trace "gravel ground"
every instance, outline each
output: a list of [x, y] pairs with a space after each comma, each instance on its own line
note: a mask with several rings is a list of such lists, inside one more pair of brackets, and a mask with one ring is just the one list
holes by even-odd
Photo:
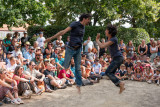
[[[119, 88], [118, 88], [109, 80], [102, 79], [99, 83], [89, 86], [82, 87], [82, 94], [78, 94], [76, 89], [75, 86], [71, 87], [69, 87], [66, 89], [57, 90], [52, 93], [44, 93], [40, 96], [33, 95], [31, 99], [23, 99], [25, 103], [25, 104], [17, 106], [20, 107], [37, 107], [35, 106], [42, 107], [160, 107], [160, 86], [158, 86], [154, 84], [149, 84], [145, 82], [128, 81], [124, 81], [126, 90], [121, 94], [119, 94]], [[6, 104], [8, 105], [4, 105], [4, 107], [15, 107], [18, 105]]]

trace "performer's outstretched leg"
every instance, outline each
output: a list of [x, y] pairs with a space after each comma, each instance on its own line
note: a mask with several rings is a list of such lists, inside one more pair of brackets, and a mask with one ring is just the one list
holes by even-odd
[[115, 75], [115, 73], [118, 67], [120, 67], [120, 65], [121, 65], [123, 61], [123, 57], [117, 57], [113, 59], [111, 63], [107, 69], [105, 73], [116, 86], [120, 87], [120, 92], [121, 94], [124, 89], [124, 83], [119, 80]]

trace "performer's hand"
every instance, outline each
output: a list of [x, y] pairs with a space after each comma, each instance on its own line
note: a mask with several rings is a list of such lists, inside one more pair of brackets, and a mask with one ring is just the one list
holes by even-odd
[[100, 33], [97, 33], [96, 40], [97, 42], [100, 38]]

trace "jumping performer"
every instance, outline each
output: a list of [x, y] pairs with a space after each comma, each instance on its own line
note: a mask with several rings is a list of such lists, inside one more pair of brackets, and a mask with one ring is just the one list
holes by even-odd
[[83, 39], [83, 38], [85, 31], [85, 26], [89, 24], [90, 22], [91, 14], [83, 14], [79, 17], [79, 21], [72, 22], [70, 25], [70, 26], [63, 30], [59, 32], [53, 36], [47, 39], [45, 42], [47, 42], [60, 36], [61, 36], [70, 31], [70, 40], [68, 46], [66, 47], [66, 51], [65, 56], [64, 65], [63, 65], [65, 69], [69, 68], [70, 62], [72, 58], [73, 57], [74, 57], [75, 67], [75, 73], [76, 81], [75, 81], [77, 86], [78, 92], [78, 93], [82, 92], [80, 90], [81, 85], [82, 86], [81, 69], [80, 67], [81, 63], [81, 50]]
[[119, 92], [120, 94], [125, 90], [124, 85], [125, 84], [121, 81], [114, 75], [117, 69], [118, 68], [119, 68], [121, 64], [122, 64], [124, 59], [123, 56], [118, 47], [118, 40], [116, 36], [117, 32], [117, 30], [116, 26], [112, 25], [108, 25], [105, 31], [105, 35], [107, 36], [107, 42], [103, 43], [103, 44], [99, 41], [100, 37], [100, 33], [97, 33], [96, 41], [98, 44], [100, 48], [104, 48], [108, 47], [109, 50], [112, 58], [112, 60], [105, 73], [116, 86], [120, 87], [120, 91]]

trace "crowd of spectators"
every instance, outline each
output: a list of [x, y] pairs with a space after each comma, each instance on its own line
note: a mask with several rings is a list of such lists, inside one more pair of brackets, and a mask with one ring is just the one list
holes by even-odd
[[[72, 57], [70, 66], [68, 69], [64, 69], [63, 64], [65, 56], [65, 49], [71, 39], [68, 35], [67, 40], [64, 44], [61, 36], [52, 42], [50, 41], [46, 41], [46, 39], [43, 35], [43, 31], [39, 33], [39, 36], [32, 46], [29, 41], [29, 37], [27, 36], [27, 32], [24, 32], [24, 37], [20, 38], [18, 32], [15, 32], [12, 36], [11, 32], [7, 34], [5, 39], [0, 38], [0, 99], [5, 103], [22, 104], [24, 103], [19, 96], [30, 98], [32, 94], [40, 95], [44, 92], [51, 92], [57, 89], [64, 89], [71, 86], [75, 84], [75, 79], [76, 81], [75, 74], [76, 76], [75, 69], [75, 65], [74, 60]], [[150, 83], [155, 83], [159, 86], [160, 74], [160, 40], [155, 41], [152, 37], [147, 45], [143, 39], [142, 42], [138, 47], [135, 47], [131, 40], [126, 44], [123, 43], [123, 40], [120, 41], [119, 48], [123, 54], [124, 58], [124, 63], [120, 67], [115, 74], [120, 80], [129, 80], [142, 81]], [[81, 61], [81, 67], [82, 79], [83, 85], [92, 85], [99, 82], [103, 77], [107, 68], [112, 60], [111, 56], [106, 52], [107, 48], [100, 49], [96, 43], [96, 42], [91, 40], [91, 37], [88, 37], [88, 39], [84, 41], [83, 46]], [[104, 43], [105, 41], [105, 37], [100, 40]], [[136, 53], [136, 48], [138, 49]]]

